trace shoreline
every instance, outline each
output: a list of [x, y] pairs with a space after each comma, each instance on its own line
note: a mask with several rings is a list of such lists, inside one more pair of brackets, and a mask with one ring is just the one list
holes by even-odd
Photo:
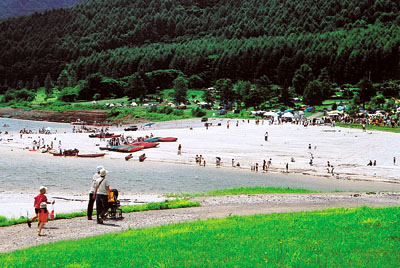
[[[395, 133], [377, 132], [372, 131], [363, 134], [362, 130], [322, 126], [305, 127], [291, 124], [275, 125], [268, 125], [266, 120], [263, 124], [256, 125], [254, 120], [217, 119], [212, 117], [209, 122], [213, 123], [207, 130], [199, 119], [189, 119], [174, 121], [158, 122], [151, 127], [145, 127], [133, 132], [125, 132], [123, 127], [110, 127], [111, 132], [135, 137], [149, 135], [178, 137], [178, 141], [173, 143], [162, 143], [156, 148], [135, 153], [134, 158], [128, 161], [126, 165], [140, 165], [136, 157], [142, 152], [146, 152], [147, 160], [141, 166], [153, 166], [176, 165], [205, 172], [214, 169], [231, 174], [235, 173], [239, 176], [252, 174], [263, 177], [262, 160], [272, 159], [272, 165], [265, 174], [267, 179], [272, 175], [277, 178], [281, 178], [295, 182], [301, 178], [302, 184], [313, 186], [316, 182], [352, 188], [348, 190], [400, 191], [400, 166], [390, 163], [393, 155], [397, 155], [396, 149], [400, 144]], [[5, 162], [7, 158], [21, 159], [34, 160], [38, 163], [50, 162], [56, 164], [67, 161], [73, 164], [75, 160], [65, 158], [58, 160], [51, 155], [28, 151], [33, 139], [42, 138], [48, 143], [54, 139], [61, 140], [64, 148], [79, 148], [81, 152], [89, 153], [98, 152], [98, 147], [106, 145], [102, 140], [89, 138], [87, 133], [72, 133], [72, 125], [53, 123], [55, 127], [61, 127], [63, 131], [48, 135], [40, 134], [24, 134], [22, 140], [16, 130], [6, 135], [0, 133], [0, 151]], [[101, 159], [79, 159], [79, 162], [85, 162], [89, 166], [95, 166], [99, 163], [104, 163], [106, 167], [122, 163], [126, 154], [114, 152], [106, 152], [106, 156]], [[202, 154], [207, 163], [205, 167], [197, 165], [194, 158], [196, 154]], [[334, 164], [334, 176], [327, 172], [326, 165], [327, 160]], [[375, 159], [379, 164], [375, 167], [366, 167], [367, 159]], [[241, 163], [240, 168], [231, 166], [231, 158]], [[147, 190], [148, 195], [161, 195], [165, 193]], [[222, 158], [221, 166], [216, 166], [215, 160], [217, 156]], [[315, 161], [311, 167], [308, 163], [311, 152]], [[250, 171], [256, 162], [259, 166], [259, 172]], [[269, 131], [269, 140], [264, 142], [264, 132]], [[178, 144], [182, 144], [182, 155], [177, 154]], [[77, 194], [84, 197], [86, 188], [82, 188]], [[19, 120], [10, 122], [24, 124], [37, 122], [23, 122]], [[289, 163], [289, 173], [285, 172], [285, 164]], [[128, 191], [125, 195], [134, 195], [139, 193]], [[306, 149], [311, 142], [312, 150]], [[291, 157], [295, 157], [295, 162], [291, 162]], [[36, 186], [30, 192], [35, 193]], [[228, 129], [227, 122], [231, 123]]]

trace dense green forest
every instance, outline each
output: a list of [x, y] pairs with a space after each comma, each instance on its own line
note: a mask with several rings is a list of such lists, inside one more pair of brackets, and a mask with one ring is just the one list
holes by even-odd
[[[9, 88], [36, 88], [47, 80], [57, 81], [62, 76], [69, 77], [69, 81], [78, 81], [96, 73], [112, 78], [130, 80], [124, 77], [174, 68], [188, 77], [195, 75], [201, 81], [200, 86], [212, 86], [218, 79], [225, 78], [255, 82], [261, 78], [267, 77], [270, 82], [286, 87], [296, 84], [301, 87], [300, 81], [305, 72], [315, 78], [324, 75], [325, 79], [338, 84], [356, 83], [365, 78], [377, 82], [400, 78], [400, 2], [396, 0], [257, 0], [232, 1], [234, 0], [89, 0], [71, 8], [54, 10], [0, 22], [0, 85], [3, 92]], [[302, 94], [303, 87], [298, 93]]]
[[57, 8], [61, 8], [70, 7], [77, 3], [85, 1], [83, 0], [1, 0], [0, 5], [0, 18], [4, 18], [13, 17], [31, 14], [35, 12], [38, 12]]

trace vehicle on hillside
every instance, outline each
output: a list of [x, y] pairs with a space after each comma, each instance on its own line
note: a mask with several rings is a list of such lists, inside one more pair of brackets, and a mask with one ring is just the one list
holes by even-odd
[[201, 119], [201, 122], [207, 122], [208, 120], [209, 119], [205, 117]]

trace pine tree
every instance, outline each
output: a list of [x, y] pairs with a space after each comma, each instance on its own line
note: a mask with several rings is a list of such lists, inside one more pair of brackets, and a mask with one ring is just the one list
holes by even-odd
[[53, 91], [53, 83], [51, 78], [50, 73], [47, 73], [47, 75], [44, 82], [45, 91], [47, 96], [51, 95]]

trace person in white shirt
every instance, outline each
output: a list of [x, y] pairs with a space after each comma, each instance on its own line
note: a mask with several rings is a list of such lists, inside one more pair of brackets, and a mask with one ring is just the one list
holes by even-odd
[[97, 221], [98, 224], [103, 224], [103, 220], [105, 219], [105, 215], [108, 209], [108, 195], [111, 190], [110, 189], [108, 180], [106, 179], [107, 171], [103, 168], [100, 172], [100, 177], [96, 182], [96, 186], [93, 197], [96, 201]]
[[89, 201], [87, 209], [87, 214], [88, 220], [92, 220], [93, 208], [95, 200], [94, 196], [94, 192], [96, 187], [96, 182], [100, 177], [100, 171], [105, 168], [102, 166], [98, 166], [96, 169], [96, 173], [94, 174], [92, 179], [91, 184], [89, 195]]

